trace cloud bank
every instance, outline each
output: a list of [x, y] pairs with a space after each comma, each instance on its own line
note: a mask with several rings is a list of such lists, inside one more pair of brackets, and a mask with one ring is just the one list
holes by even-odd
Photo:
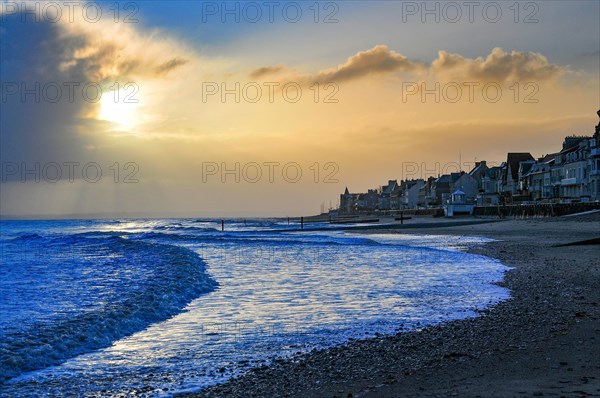
[[439, 51], [437, 59], [432, 62], [430, 69], [434, 74], [448, 77], [452, 79], [472, 79], [485, 82], [528, 81], [543, 81], [554, 80], [568, 71], [567, 67], [551, 64], [545, 56], [536, 52], [525, 52], [513, 51], [509, 53], [500, 48], [494, 48], [486, 58], [479, 57], [475, 59], [470, 59], [458, 54], [452, 54], [445, 51]]
[[[428, 78], [459, 81], [493, 82], [502, 83], [512, 81], [549, 81], [557, 79], [568, 71], [568, 67], [551, 64], [545, 56], [536, 52], [521, 52], [517, 51], [507, 52], [500, 48], [495, 48], [485, 58], [481, 57], [471, 59], [458, 54], [453, 54], [443, 50], [439, 51], [437, 58], [429, 64], [413, 60], [395, 51], [391, 50], [385, 45], [378, 45], [368, 50], [359, 52], [348, 58], [346, 62], [335, 67], [320, 72], [314, 75], [304, 75], [299, 77], [301, 81], [308, 83], [321, 83], [332, 82], [339, 83], [353, 81], [375, 76], [383, 77], [395, 74], [407, 74], [421, 78]], [[280, 74], [287, 69], [292, 76], [292, 71], [283, 65], [260, 67], [250, 72], [250, 78], [267, 78]], [[291, 77], [298, 79], [297, 75]]]

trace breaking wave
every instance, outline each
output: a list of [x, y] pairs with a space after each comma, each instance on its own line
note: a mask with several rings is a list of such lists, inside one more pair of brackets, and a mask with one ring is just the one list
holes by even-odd
[[[215, 289], [218, 284], [207, 273], [204, 261], [193, 251], [178, 246], [129, 240], [118, 236], [87, 235], [45, 236], [26, 234], [12, 239], [3, 246], [9, 260], [0, 268], [0, 280], [23, 281], [18, 284], [0, 285], [5, 300], [0, 315], [0, 382], [27, 372], [59, 364], [75, 356], [111, 345], [115, 341], [144, 329], [151, 324], [165, 320], [179, 313], [194, 299]], [[29, 311], [14, 311], [13, 306], [23, 306], [25, 300]], [[12, 264], [10, 258], [18, 258]], [[19, 255], [25, 246], [26, 252]]]

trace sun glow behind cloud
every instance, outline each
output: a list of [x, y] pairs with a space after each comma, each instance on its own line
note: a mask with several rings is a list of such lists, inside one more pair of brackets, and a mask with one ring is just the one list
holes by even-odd
[[115, 95], [104, 95], [101, 99], [99, 108], [98, 119], [110, 122], [114, 125], [115, 129], [120, 131], [131, 132], [141, 121], [141, 116], [139, 113], [139, 99], [133, 99], [127, 100], [127, 98], [131, 93], [124, 89], [123, 89], [110, 93]]

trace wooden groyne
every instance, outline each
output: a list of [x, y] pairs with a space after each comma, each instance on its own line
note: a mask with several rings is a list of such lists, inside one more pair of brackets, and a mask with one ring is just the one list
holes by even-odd
[[271, 230], [265, 230], [261, 232], [271, 232], [275, 233], [284, 232], [310, 232], [339, 231], [362, 230], [378, 230], [401, 229], [411, 229], [434, 228], [452, 227], [459, 226], [474, 225], [498, 222], [501, 220], [486, 219], [488, 220], [471, 220], [451, 221], [429, 222], [425, 223], [403, 224], [398, 223], [390, 224], [379, 224], [357, 225], [342, 225], [338, 226], [301, 228], [298, 225], [296, 228]]

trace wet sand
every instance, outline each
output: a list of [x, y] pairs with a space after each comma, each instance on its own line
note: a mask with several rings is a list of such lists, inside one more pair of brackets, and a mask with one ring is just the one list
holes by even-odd
[[512, 298], [482, 312], [480, 317], [450, 322], [418, 331], [351, 342], [342, 347], [316, 351], [298, 357], [293, 360], [276, 362], [273, 366], [257, 368], [238, 378], [195, 395], [205, 397], [524, 397], [538, 396], [559, 397], [581, 397], [600, 396], [600, 245], [593, 245], [556, 247], [556, 245], [600, 237], [600, 213], [585, 216], [534, 220], [509, 220], [496, 223], [402, 230], [397, 229], [370, 231], [364, 233], [407, 233], [485, 236], [499, 241], [472, 247], [467, 251], [496, 258], [512, 268], [501, 284], [511, 290]]

